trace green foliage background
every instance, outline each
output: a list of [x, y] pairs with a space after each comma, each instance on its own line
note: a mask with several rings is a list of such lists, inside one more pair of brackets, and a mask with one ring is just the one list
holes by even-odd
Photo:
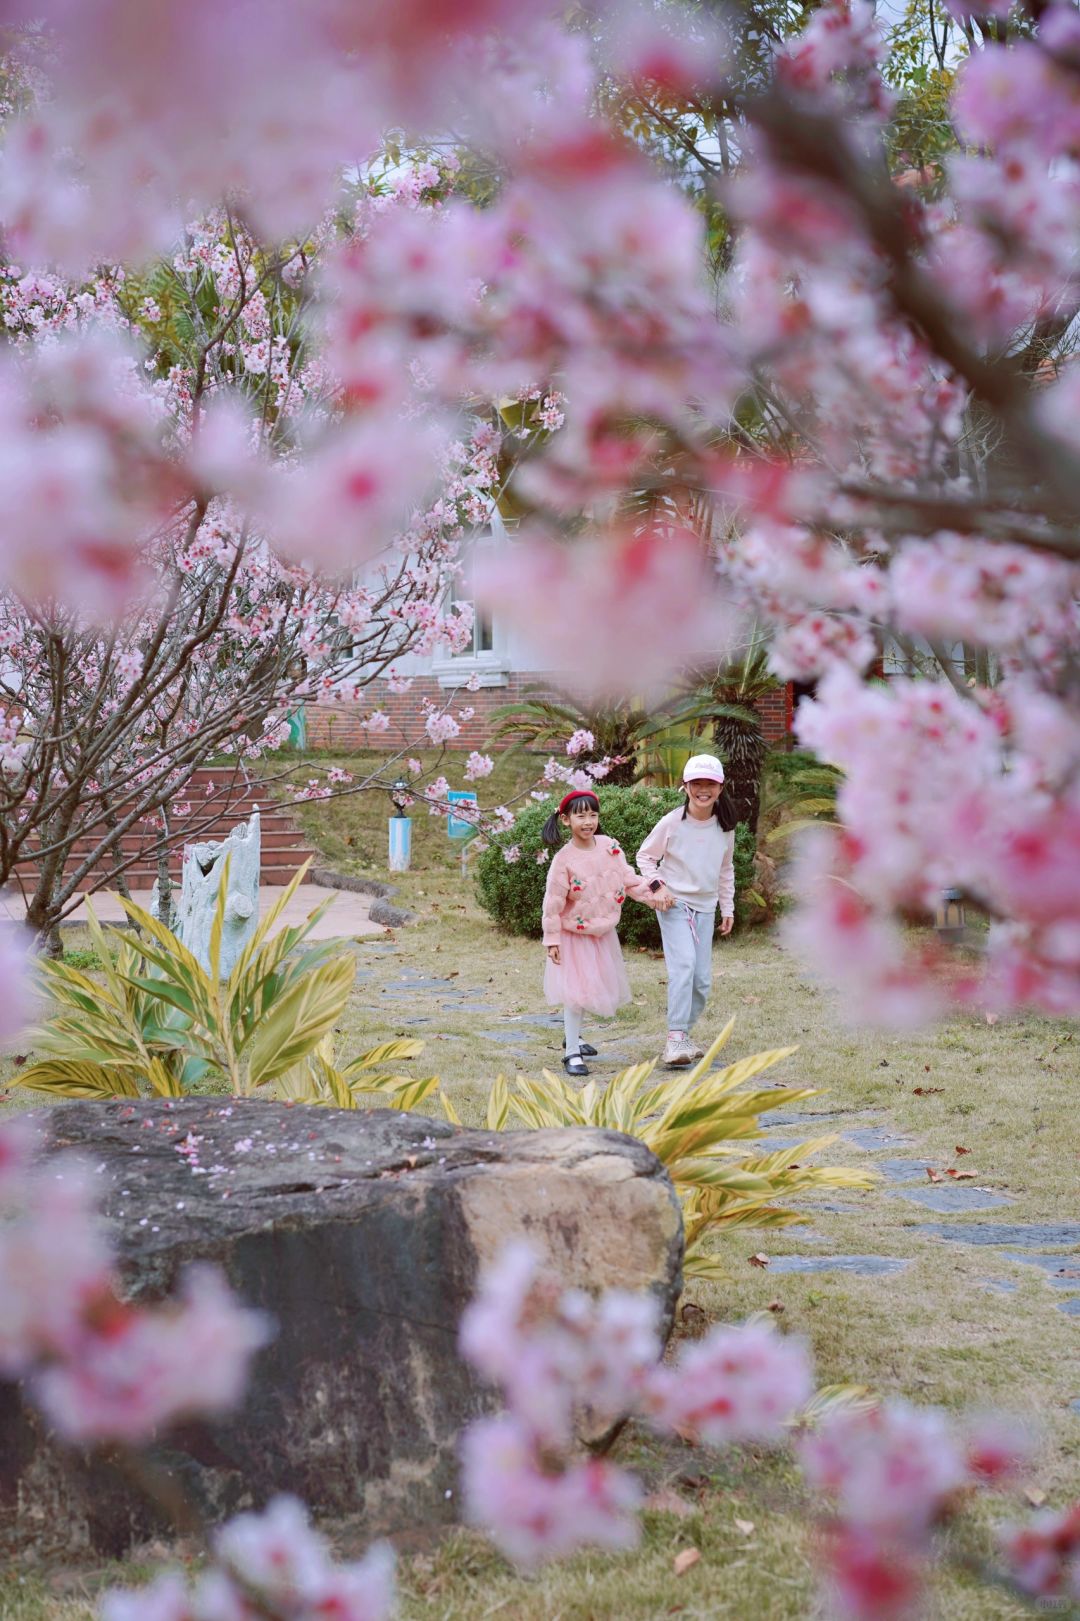
[[[535, 859], [542, 848], [541, 829], [557, 802], [554, 798], [542, 804], [533, 804], [519, 812], [512, 829], [495, 837], [476, 862], [477, 894], [481, 904], [502, 930], [540, 940], [542, 933], [541, 912], [549, 862]], [[637, 850], [658, 820], [684, 800], [680, 789], [639, 786], [632, 788], [599, 786], [600, 830], [618, 842], [631, 864], [636, 865]], [[654, 911], [639, 903], [628, 899], [617, 931], [624, 946], [660, 947], [660, 932]], [[735, 836], [736, 915], [741, 892], [752, 887], [755, 841], [748, 827], [740, 823]], [[507, 864], [502, 849], [515, 845], [522, 851], [519, 861]]]

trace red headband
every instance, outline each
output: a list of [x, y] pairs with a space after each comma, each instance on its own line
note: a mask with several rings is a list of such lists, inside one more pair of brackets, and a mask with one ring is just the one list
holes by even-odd
[[566, 794], [560, 803], [558, 809], [558, 814], [564, 814], [567, 808], [575, 799], [586, 798], [591, 799], [599, 811], [599, 802], [596, 794], [588, 790], [574, 789]]

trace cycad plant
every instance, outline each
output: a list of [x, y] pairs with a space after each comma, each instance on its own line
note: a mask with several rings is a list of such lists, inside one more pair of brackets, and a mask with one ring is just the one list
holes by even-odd
[[783, 1227], [808, 1219], [782, 1202], [805, 1193], [841, 1189], [865, 1189], [875, 1182], [875, 1173], [834, 1166], [810, 1166], [806, 1160], [836, 1141], [836, 1133], [812, 1139], [789, 1149], [761, 1152], [760, 1114], [816, 1096], [819, 1089], [802, 1087], [748, 1088], [746, 1084], [797, 1050], [791, 1047], [756, 1053], [713, 1074], [710, 1067], [735, 1028], [731, 1020], [695, 1067], [649, 1086], [655, 1062], [634, 1066], [620, 1073], [604, 1089], [592, 1080], [581, 1090], [547, 1070], [541, 1082], [519, 1075], [512, 1087], [500, 1076], [488, 1096], [487, 1128], [499, 1131], [512, 1122], [538, 1129], [571, 1126], [603, 1127], [624, 1132], [644, 1142], [665, 1165], [681, 1199], [686, 1233], [685, 1276], [716, 1279], [725, 1275], [721, 1260], [706, 1249], [708, 1235], [733, 1227]]
[[317, 906], [302, 924], [270, 933], [304, 876], [306, 863], [261, 922], [226, 983], [218, 978], [228, 873], [223, 878], [213, 921], [208, 973], [173, 933], [137, 904], [124, 899], [123, 906], [140, 931], [137, 937], [101, 928], [88, 902], [88, 925], [104, 977], [103, 985], [62, 961], [38, 960], [43, 992], [60, 1011], [30, 1035], [40, 1059], [13, 1077], [13, 1085], [66, 1097], [158, 1096], [178, 1096], [203, 1080], [239, 1096], [249, 1096], [302, 1062], [330, 1032], [344, 1010], [355, 973], [355, 960], [334, 940], [301, 947], [332, 898]]
[[572, 697], [553, 693], [539, 685], [528, 686], [521, 701], [497, 707], [491, 715], [498, 723], [489, 740], [492, 744], [510, 740], [518, 746], [533, 748], [550, 747], [559, 753], [573, 732], [586, 729], [594, 736], [594, 747], [576, 757], [576, 764], [583, 766], [614, 756], [623, 761], [602, 780], [610, 786], [632, 786], [642, 774], [640, 756], [653, 740], [673, 730], [688, 733], [694, 722], [709, 717], [713, 706], [709, 694], [700, 691], [682, 696], [649, 709], [631, 699], [597, 707], [577, 703]]
[[755, 628], [743, 654], [720, 667], [706, 679], [707, 689], [711, 697], [711, 716], [715, 747], [724, 765], [728, 788], [735, 804], [738, 821], [747, 823], [756, 835], [760, 808], [762, 774], [769, 747], [765, 738], [760, 714], [757, 706], [766, 693], [776, 690], [778, 684], [768, 667], [767, 645], [763, 634]]

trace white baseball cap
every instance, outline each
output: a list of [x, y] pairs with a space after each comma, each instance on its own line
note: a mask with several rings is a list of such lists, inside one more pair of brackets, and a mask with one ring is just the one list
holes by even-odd
[[692, 756], [687, 762], [681, 775], [684, 784], [694, 780], [709, 780], [723, 785], [725, 779], [722, 765], [718, 758], [712, 755], [704, 754]]

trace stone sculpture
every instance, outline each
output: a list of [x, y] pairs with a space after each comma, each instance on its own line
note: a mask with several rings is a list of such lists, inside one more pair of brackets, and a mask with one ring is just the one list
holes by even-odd
[[209, 972], [209, 947], [215, 909], [228, 857], [228, 882], [220, 960], [220, 979], [227, 979], [257, 926], [261, 849], [260, 816], [256, 808], [247, 824], [241, 824], [222, 841], [191, 844], [185, 848], [176, 931], [182, 943]]

